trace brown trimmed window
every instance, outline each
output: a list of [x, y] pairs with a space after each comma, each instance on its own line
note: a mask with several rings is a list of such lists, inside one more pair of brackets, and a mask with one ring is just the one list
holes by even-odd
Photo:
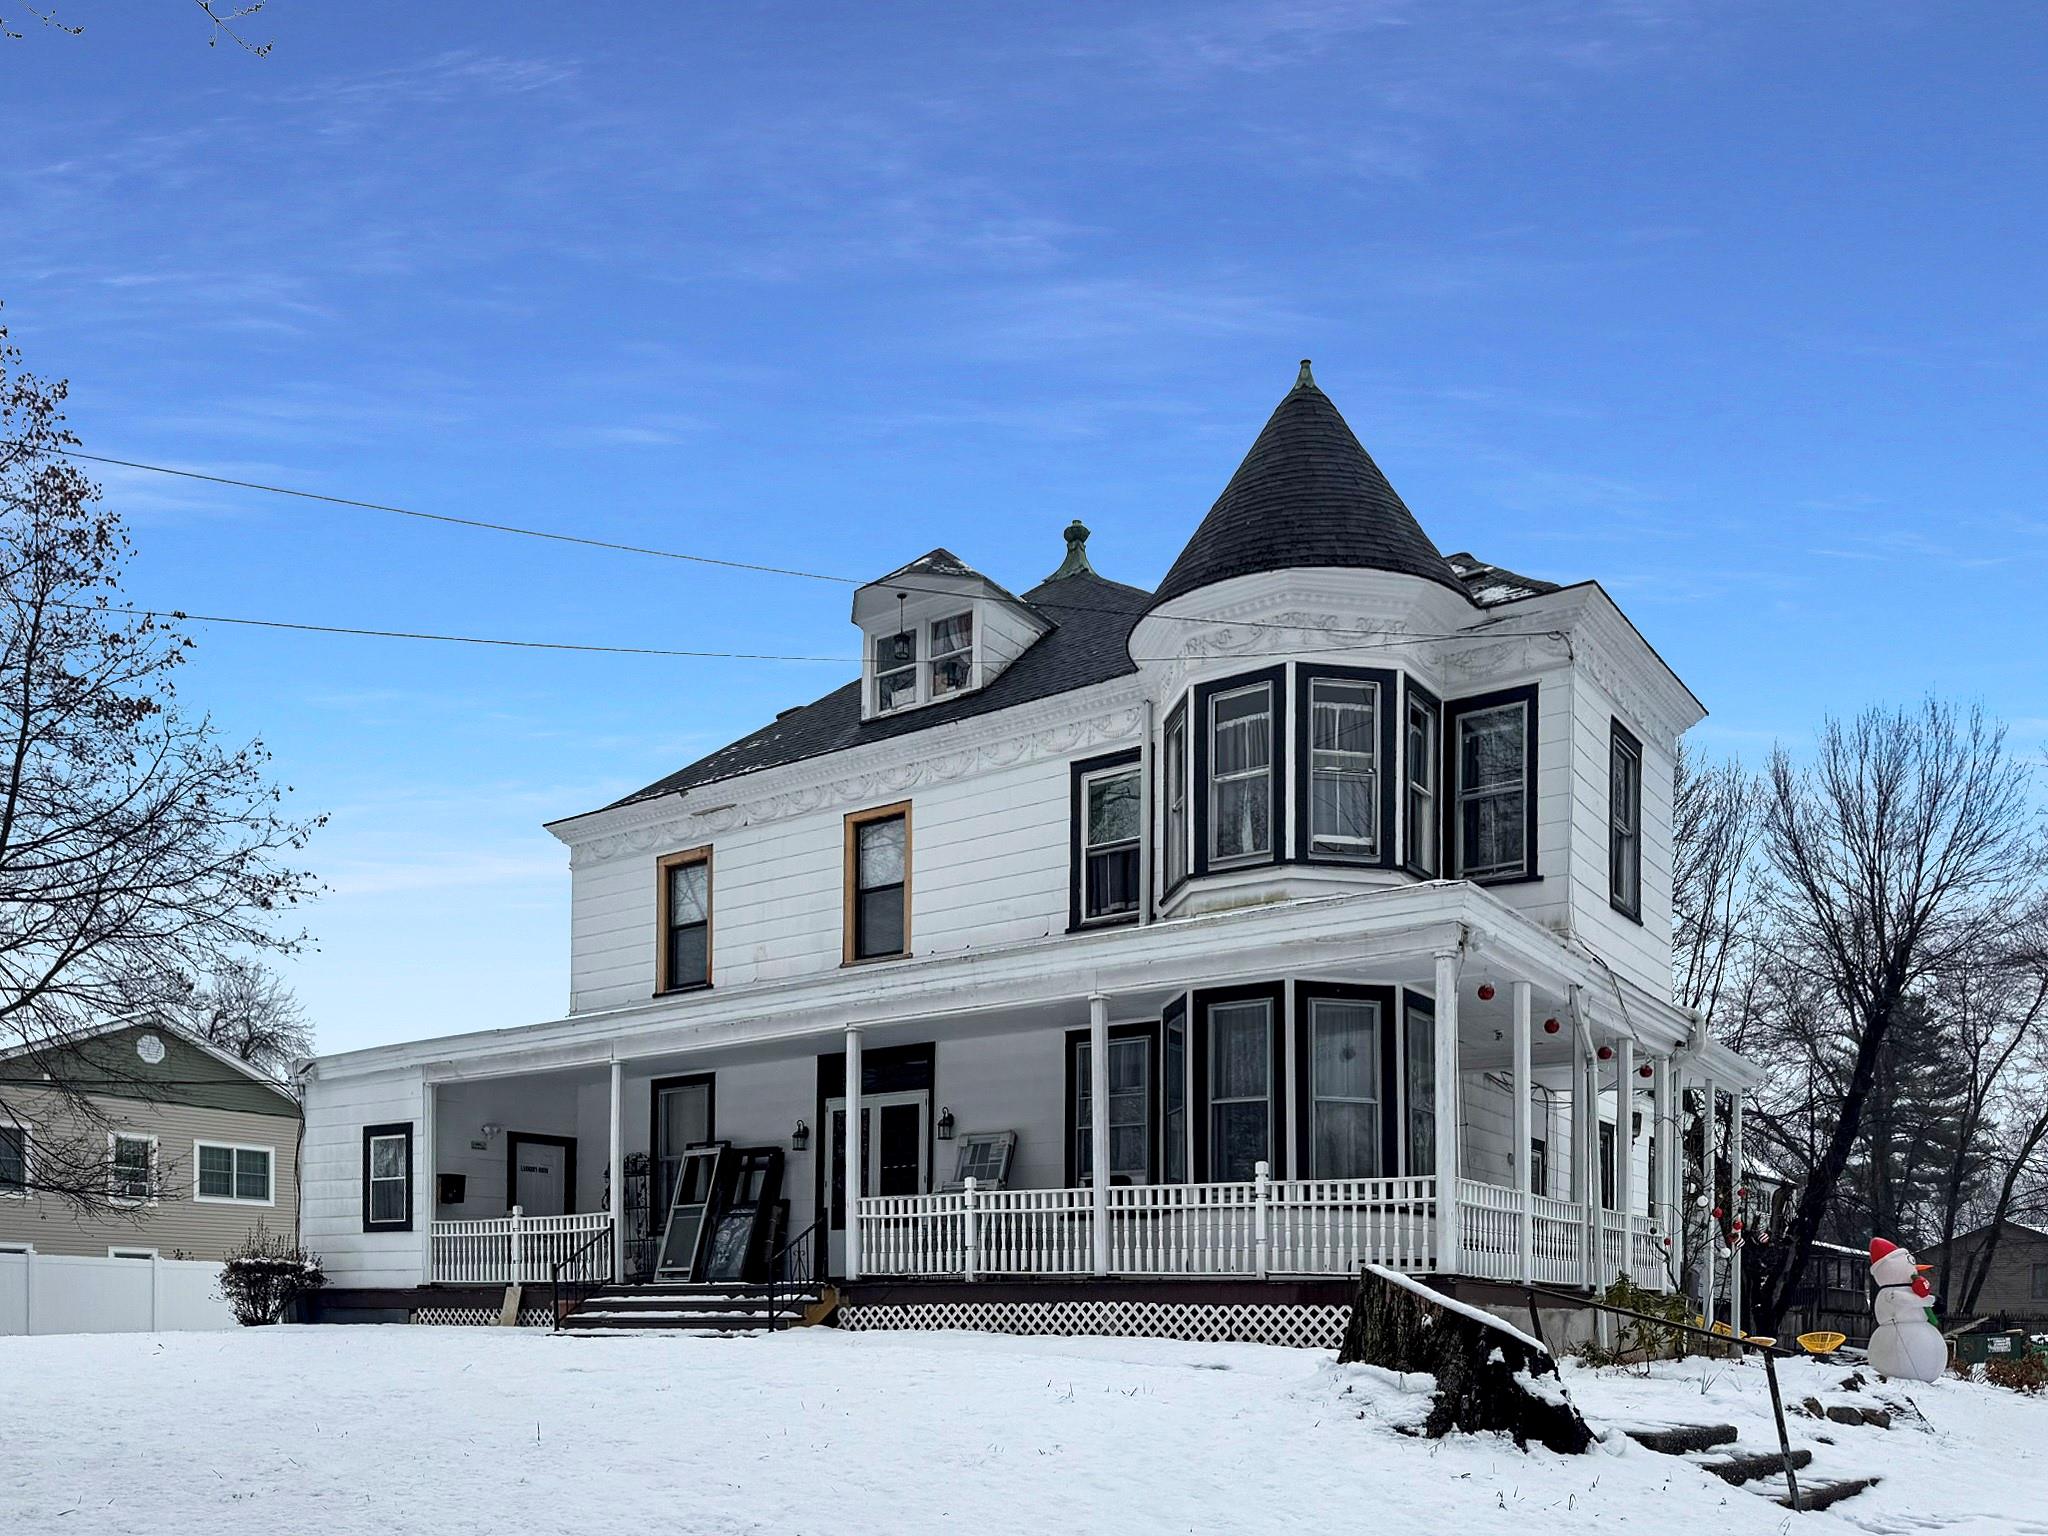
[[658, 890], [661, 940], [658, 958], [657, 992], [666, 992], [706, 986], [711, 982], [710, 942], [712, 903], [710, 847], [705, 847], [666, 855], [658, 861]]
[[910, 805], [905, 802], [849, 814], [845, 820], [845, 962], [852, 963], [909, 954]]

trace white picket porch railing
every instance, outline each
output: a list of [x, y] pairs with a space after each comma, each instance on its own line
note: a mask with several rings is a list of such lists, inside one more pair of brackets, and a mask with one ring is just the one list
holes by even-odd
[[550, 1216], [526, 1216], [516, 1210], [506, 1217], [472, 1220], [434, 1220], [431, 1227], [431, 1280], [438, 1284], [531, 1284], [548, 1282], [557, 1263], [565, 1264], [563, 1279], [598, 1280], [609, 1278], [612, 1259], [609, 1244], [591, 1242], [597, 1234], [611, 1231], [610, 1213], [595, 1212]]
[[1584, 1281], [1585, 1218], [1583, 1209], [1575, 1203], [1533, 1194], [1530, 1198], [1533, 1221], [1533, 1280], [1539, 1284], [1577, 1286]]

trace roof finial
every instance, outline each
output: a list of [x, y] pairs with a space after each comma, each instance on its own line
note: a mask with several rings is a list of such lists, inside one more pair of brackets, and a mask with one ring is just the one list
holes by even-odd
[[1296, 388], [1316, 388], [1311, 369], [1311, 359], [1304, 358], [1300, 362]]
[[1091, 531], [1076, 518], [1069, 525], [1064, 533], [1067, 549], [1062, 565], [1046, 580], [1054, 581], [1081, 574], [1096, 575], [1086, 553], [1086, 544]]

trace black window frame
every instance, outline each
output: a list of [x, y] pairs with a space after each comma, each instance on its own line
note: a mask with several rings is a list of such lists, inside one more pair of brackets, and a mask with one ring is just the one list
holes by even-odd
[[1599, 1188], [1598, 1193], [1599, 1208], [1612, 1212], [1617, 1209], [1618, 1187], [1618, 1163], [1620, 1140], [1615, 1121], [1602, 1119], [1599, 1124], [1597, 1152]]
[[[1538, 857], [1538, 769], [1540, 754], [1539, 685], [1532, 683], [1449, 701], [1444, 705], [1439, 757], [1444, 806], [1439, 853], [1448, 876], [1481, 885], [1503, 885], [1532, 882], [1541, 878]], [[1464, 871], [1460, 808], [1463, 755], [1458, 730], [1465, 717], [1513, 705], [1523, 706], [1525, 722], [1523, 790], [1523, 859], [1519, 870], [1485, 875], [1467, 875]]]
[[[1296, 1114], [1294, 1153], [1295, 1176], [1302, 1179], [1395, 1178], [1405, 1134], [1405, 1096], [1401, 1090], [1399, 1042], [1402, 1033], [1399, 989], [1391, 985], [1296, 982], [1294, 989], [1293, 1016]], [[1315, 1001], [1371, 1002], [1379, 1007], [1379, 1136], [1380, 1170], [1374, 1174], [1322, 1174], [1315, 1171], [1312, 1006]]]
[[[1161, 1010], [1160, 1025], [1159, 1118], [1160, 1149], [1158, 1182], [1169, 1184], [1187, 1184], [1192, 1157], [1190, 1060], [1191, 1038], [1186, 994], [1182, 994], [1169, 1001]], [[1174, 1106], [1171, 1099], [1177, 1096], [1180, 1122], [1178, 1137], [1172, 1134], [1170, 1119]], [[1179, 1060], [1177, 1073], [1168, 1047], [1176, 1032], [1179, 1038]], [[1172, 1166], [1174, 1151], [1178, 1150], [1180, 1165], [1177, 1174]], [[1169, 1089], [1178, 1091], [1170, 1096]]]
[[[1146, 1131], [1147, 1139], [1145, 1184], [1157, 1182], [1163, 1163], [1163, 1115], [1161, 1027], [1159, 1021], [1138, 1021], [1110, 1025], [1107, 1036], [1113, 1047], [1119, 1041], [1142, 1040], [1147, 1043]], [[1092, 1034], [1088, 1027], [1067, 1030], [1064, 1043], [1064, 1103], [1065, 1181], [1068, 1188], [1082, 1187], [1078, 1142], [1086, 1128], [1080, 1122], [1077, 1102], [1080, 1090], [1080, 1048], [1088, 1045]]]
[[[1401, 991], [1397, 1054], [1399, 1119], [1400, 1123], [1397, 1171], [1399, 1177], [1431, 1177], [1435, 1175], [1435, 1126], [1438, 1112], [1435, 1089], [1435, 1033], [1438, 1017], [1435, 998], [1405, 986]], [[1411, 1033], [1413, 1022], [1418, 1016], [1427, 1021], [1431, 1030], [1430, 1050], [1426, 1058], [1430, 1065], [1431, 1094], [1428, 1106], [1431, 1134], [1428, 1142], [1430, 1167], [1426, 1172], [1418, 1171], [1412, 1157], [1416, 1111], [1409, 1073], [1410, 1060], [1413, 1054]]]
[[[715, 894], [715, 876], [712, 845], [662, 855], [657, 861], [657, 903], [659, 908], [656, 996], [707, 989], [714, 983], [712, 944]], [[701, 866], [704, 871], [704, 917], [702, 923], [676, 924], [670, 885], [674, 870]], [[677, 930], [699, 926], [704, 929], [704, 961], [702, 978], [677, 982], [674, 973], [674, 941]]]
[[[1400, 725], [1402, 868], [1419, 879], [1436, 879], [1444, 868], [1443, 824], [1444, 806], [1444, 707], [1441, 698], [1409, 677], [1405, 681]], [[1415, 819], [1412, 806], [1413, 782], [1407, 747], [1409, 728], [1418, 708], [1429, 716], [1428, 737], [1432, 754], [1433, 781], [1429, 786], [1429, 822], [1435, 845], [1434, 858], [1426, 863], [1416, 857]]]
[[[1193, 866], [1192, 853], [1194, 780], [1190, 742], [1191, 695], [1184, 695], [1166, 715], [1161, 738], [1160, 758], [1156, 776], [1158, 781], [1160, 840], [1158, 879], [1161, 902], [1172, 897], [1189, 880]], [[1176, 836], [1171, 798], [1173, 768], [1177, 764], [1181, 773], [1181, 825]], [[1173, 866], [1176, 850], [1179, 856], [1179, 870]], [[1176, 732], [1180, 738], [1177, 752], [1173, 746]]]
[[[362, 1229], [365, 1233], [382, 1232], [409, 1232], [413, 1230], [416, 1193], [416, 1131], [414, 1121], [367, 1125], [363, 1128], [361, 1174]], [[405, 1214], [402, 1221], [376, 1221], [372, 1215], [371, 1172], [372, 1145], [376, 1140], [402, 1136], [405, 1150]]]
[[[1199, 684], [1192, 690], [1189, 729], [1193, 750], [1193, 769], [1188, 787], [1193, 813], [1192, 876], [1261, 868], [1287, 861], [1288, 711], [1288, 667], [1282, 665]], [[1211, 712], [1215, 697], [1263, 685], [1269, 688], [1270, 713], [1269, 778], [1269, 850], [1263, 855], [1235, 857], [1218, 864], [1209, 857], [1212, 737]]]
[[[1399, 783], [1405, 805], [1405, 775], [1390, 767], [1402, 761], [1395, 755], [1404, 738], [1397, 731], [1396, 715], [1401, 712], [1400, 674], [1390, 669], [1304, 664], [1297, 667], [1294, 683], [1298, 699], [1294, 731], [1295, 758], [1293, 791], [1295, 798], [1294, 858], [1297, 862], [1345, 867], [1393, 869], [1399, 867], [1395, 852], [1398, 822], [1393, 785]], [[1315, 685], [1319, 680], [1371, 684], [1375, 689], [1375, 779], [1377, 847], [1369, 856], [1316, 851], [1313, 825], [1313, 713]]]
[[1548, 1137], [1532, 1137], [1530, 1151], [1530, 1194], [1547, 1198], [1549, 1193]]
[[[1152, 810], [1146, 801], [1141, 751], [1131, 749], [1072, 762], [1070, 769], [1070, 859], [1068, 932], [1135, 924], [1143, 917], [1142, 871], [1145, 854], [1145, 823]], [[1089, 780], [1095, 776], [1124, 770], [1136, 776], [1139, 786], [1139, 831], [1135, 866], [1140, 876], [1135, 903], [1129, 911], [1092, 916], [1086, 910], [1087, 884], [1087, 789]]]
[[1289, 1094], [1285, 1060], [1288, 1025], [1284, 983], [1270, 982], [1196, 991], [1190, 1010], [1189, 1047], [1191, 1079], [1188, 1113], [1193, 1136], [1190, 1178], [1197, 1182], [1219, 1182], [1211, 1168], [1210, 1124], [1212, 1116], [1209, 1061], [1211, 1044], [1210, 1011], [1217, 1005], [1263, 1000], [1269, 1003], [1268, 1152], [1269, 1175], [1274, 1178], [1286, 1177], [1289, 1155]]
[[26, 1198], [33, 1190], [32, 1159], [33, 1127], [16, 1122], [0, 1126], [0, 1134], [19, 1143], [20, 1176], [18, 1181], [0, 1183], [0, 1198]]
[[[1608, 817], [1610, 904], [1614, 910], [1638, 925], [1643, 923], [1642, 883], [1644, 756], [1642, 741], [1617, 718], [1610, 719], [1609, 799]], [[1632, 797], [1633, 824], [1630, 830], [1629, 872], [1633, 898], [1625, 899], [1618, 887], [1622, 850], [1615, 845], [1621, 831], [1612, 800], [1616, 771], [1624, 761], [1632, 766]]]

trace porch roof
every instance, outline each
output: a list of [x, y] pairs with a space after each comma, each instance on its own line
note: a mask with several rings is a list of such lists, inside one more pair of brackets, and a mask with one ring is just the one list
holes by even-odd
[[1002, 1018], [1020, 1026], [1081, 1024], [1091, 993], [1139, 1003], [1171, 991], [1241, 981], [1248, 971], [1335, 977], [1411, 959], [1420, 979], [1431, 956], [1453, 948], [1498, 980], [1525, 980], [1559, 1004], [1577, 986], [1582, 1015], [1601, 1038], [1631, 1037], [1650, 1051], [1683, 1051], [1696, 1069], [1735, 1087], [1757, 1080], [1750, 1063], [1705, 1038], [1692, 1014], [1613, 973], [1585, 950], [1468, 882], [1437, 881], [1170, 919], [1136, 927], [1048, 937], [958, 954], [919, 956], [875, 967], [837, 968], [804, 977], [738, 985], [512, 1027], [458, 1034], [319, 1057], [302, 1067], [307, 1076], [325, 1081], [395, 1070], [425, 1069], [430, 1076], [484, 1076], [828, 1037], [852, 1025], [877, 1029], [942, 1019], [967, 1028]]

